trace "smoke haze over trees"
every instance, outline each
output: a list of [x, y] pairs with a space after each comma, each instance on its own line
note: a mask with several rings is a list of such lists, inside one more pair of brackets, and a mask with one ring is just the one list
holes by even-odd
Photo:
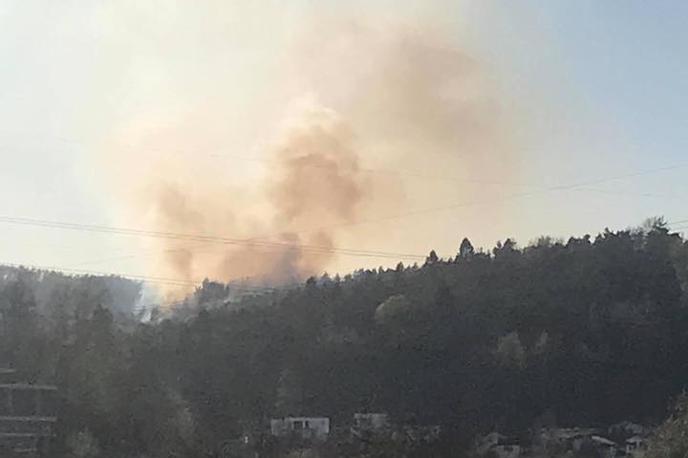
[[0, 304], [2, 308], [2, 357], [31, 380], [57, 383], [61, 397], [57, 456], [70, 456], [76, 446], [90, 450], [91, 456], [116, 457], [139, 453], [152, 457], [197, 456], [243, 433], [264, 430], [268, 418], [284, 415], [313, 415], [330, 417], [334, 425], [346, 425], [354, 412], [387, 412], [398, 422], [443, 425], [446, 450], [466, 450], [474, 435], [495, 430], [519, 434], [546, 418], [562, 426], [597, 426], [627, 420], [656, 425], [665, 415], [669, 402], [685, 388], [688, 311], [688, 243], [656, 219], [638, 229], [603, 233], [560, 242], [544, 237], [522, 248], [508, 238], [486, 253], [457, 236], [457, 255], [449, 260], [430, 255], [424, 265], [357, 271], [348, 276], [312, 278], [298, 287], [239, 297], [232, 294], [232, 286], [206, 281], [188, 300], [186, 313], [134, 324], [132, 312], [138, 297], [138, 284], [115, 278], [67, 278], [63, 275], [4, 268]]
[[[151, 275], [195, 281], [207, 276], [225, 281], [248, 278], [255, 284], [288, 284], [331, 269], [350, 270], [356, 261], [336, 254], [333, 246], [386, 247], [397, 216], [407, 208], [429, 208], [452, 199], [501, 198], [501, 190], [473, 177], [481, 170], [490, 168], [493, 182], [512, 181], [519, 173], [508, 135], [509, 122], [499, 106], [499, 95], [479, 61], [438, 30], [420, 27], [384, 26], [318, 16], [280, 48], [272, 73], [279, 79], [261, 89], [279, 101], [266, 108], [253, 99], [237, 120], [237, 106], [220, 98], [228, 83], [211, 73], [208, 87], [193, 87], [213, 100], [163, 114], [160, 107], [134, 116], [117, 127], [97, 148], [104, 151], [106, 178], [121, 207], [121, 225], [155, 231], [214, 235], [275, 244], [270, 251], [259, 245], [218, 245], [190, 244], [171, 239], [150, 239], [150, 253], [140, 259]], [[447, 173], [445, 179], [420, 181], [428, 168], [428, 156]], [[242, 130], [254, 133], [251, 145], [240, 150], [230, 141]], [[499, 218], [500, 204], [484, 210]], [[162, 99], [162, 106], [183, 102]], [[178, 296], [189, 291], [171, 291]], [[200, 46], [206, 53], [214, 49]], [[431, 169], [430, 178], [439, 174]]]

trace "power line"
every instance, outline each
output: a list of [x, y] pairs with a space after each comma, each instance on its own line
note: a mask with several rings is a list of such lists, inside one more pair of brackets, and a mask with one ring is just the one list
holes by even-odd
[[[481, 205], [541, 194], [547, 192], [565, 190], [574, 190], [592, 184], [596, 184], [670, 170], [688, 166], [688, 163], [684, 164], [677, 164], [670, 166], [633, 172], [626, 174], [600, 178], [584, 182], [575, 183], [567, 185], [542, 188], [540, 192], [535, 192], [521, 193], [508, 196], [501, 199], [497, 199], [480, 202], [470, 202], [457, 204], [446, 207], [438, 207], [427, 209], [423, 209], [406, 213], [370, 220], [361, 220], [353, 222], [321, 227], [310, 230], [300, 230], [292, 232], [297, 234], [301, 233], [316, 232], [322, 230], [335, 228], [345, 226], [350, 226], [384, 221], [398, 219], [403, 217], [476, 205]], [[629, 193], [617, 193], [610, 191], [591, 188], [583, 188], [582, 190], [615, 195], [629, 195]], [[426, 257], [423, 255], [411, 255], [407, 256], [393, 252], [393, 256], [413, 258], [421, 260]], [[666, 196], [648, 193], [638, 194], [640, 197], [669, 198], [672, 196]], [[198, 251], [189, 247], [184, 248], [172, 249], [165, 250], [165, 252]], [[279, 233], [275, 233], [249, 239], [255, 241], [279, 235]], [[130, 259], [139, 255], [127, 255], [127, 256], [105, 259], [108, 260]], [[87, 263], [95, 263], [102, 262], [101, 260], [95, 260]], [[205, 246], [204, 243], [199, 246]]]
[[[670, 170], [681, 167], [687, 167], [688, 163], [663, 168], [646, 171], [635, 172], [611, 178], [603, 178], [587, 182], [561, 186], [550, 187], [538, 184], [484, 180], [479, 180], [467, 178], [461, 178], [446, 176], [427, 175], [405, 170], [390, 170], [360, 167], [356, 168], [350, 168], [349, 171], [371, 174], [399, 176], [416, 178], [431, 181], [447, 181], [461, 183], [466, 183], [513, 187], [529, 188], [543, 190], [568, 189], [569, 187], [582, 188], [587, 191], [610, 194], [617, 194], [611, 191], [586, 187], [590, 185], [603, 183], [608, 181], [639, 176], [649, 173], [654, 173], [661, 171]], [[229, 158], [238, 159], [244, 161], [263, 163], [270, 165], [276, 165], [278, 161], [262, 158], [255, 158], [238, 155], [222, 153], [224, 154], [208, 154], [212, 157]], [[672, 198], [670, 196], [648, 193], [631, 194], [623, 192], [618, 195], [636, 195], [641, 197], [664, 198]], [[325, 169], [329, 167], [313, 164], [305, 164], [301, 167]]]
[[[587, 191], [613, 195], [636, 195], [640, 197], [662, 198], [663, 199], [672, 198], [672, 196], [661, 195], [649, 193], [631, 194], [626, 192], [616, 193], [612, 191], [590, 188], [588, 186], [616, 180], [676, 169], [688, 166], [688, 162], [655, 169], [644, 170], [611, 177], [605, 177], [588, 181], [556, 186], [545, 186], [526, 183], [515, 183], [480, 180], [442, 176], [425, 175], [410, 171], [400, 170], [391, 170], [357, 167], [348, 168], [353, 172], [373, 174], [405, 176], [435, 181], [447, 181], [491, 185], [532, 188], [543, 192], [572, 189], [579, 189]], [[201, 154], [208, 157], [233, 158], [238, 160], [276, 165], [277, 161], [267, 158], [253, 157], [221, 152], [210, 152]], [[177, 154], [189, 154], [188, 150], [151, 148], [139, 148], [131, 144], [119, 143], [115, 146], [123, 149], [141, 151], [170, 152]], [[61, 137], [55, 137], [60, 141], [73, 144], [83, 144], [83, 141]], [[322, 169], [328, 169], [328, 167], [315, 164], [301, 164], [302, 167]], [[530, 192], [512, 196], [507, 196], [506, 199], [517, 197], [529, 196], [534, 193]], [[440, 211], [444, 209], [437, 207], [428, 211]], [[394, 215], [394, 218], [404, 217], [406, 214]], [[414, 215], [415, 211], [407, 214]], [[446, 209], [455, 208], [451, 206]]]
[[[73, 268], [68, 267], [39, 265], [22, 263], [16, 263], [0, 261], [0, 266], [5, 266], [38, 270], [77, 274], [78, 275], [92, 275], [104, 277], [118, 277], [128, 279], [135, 281], [143, 281], [149, 283], [177, 286], [194, 287], [202, 282], [199, 280], [190, 280], [144, 275], [129, 274]], [[254, 292], [274, 292], [277, 288], [264, 287], [240, 286], [229, 284], [231, 290]], [[666, 222], [670, 225], [684, 223], [688, 223], [688, 219]], [[674, 229], [688, 229], [688, 225], [675, 227]]]
[[[294, 243], [269, 241], [263, 239], [280, 235], [276, 234], [246, 239], [240, 239], [200, 234], [188, 234], [160, 231], [155, 231], [97, 225], [92, 225], [37, 219], [4, 216], [0, 216], [0, 223], [19, 224], [55, 228], [127, 235], [141, 236], [179, 240], [192, 240], [213, 243], [285, 249], [296, 248], [313, 253], [329, 253], [355, 256], [397, 259], [401, 258], [423, 260], [425, 255], [364, 250], [308, 245]], [[312, 232], [339, 227], [393, 220], [410, 216], [449, 210], [464, 207], [487, 204], [542, 194], [548, 192], [564, 190], [571, 190], [590, 185], [595, 184], [670, 170], [688, 166], [688, 164], [677, 164], [670, 166], [651, 169], [564, 185], [550, 187], [537, 191], [509, 195], [499, 199], [493, 199], [482, 201], [463, 202], [447, 206], [423, 209], [370, 220], [362, 220], [316, 228], [310, 230], [298, 231], [295, 233]], [[168, 251], [179, 251], [183, 249]]]
[[[181, 240], [195, 240], [203, 242], [274, 248], [295, 248], [314, 253], [333, 253], [351, 256], [390, 258], [424, 259], [424, 255], [403, 253], [352, 249], [333, 247], [307, 245], [295, 243], [269, 241], [264, 238], [280, 235], [265, 236], [248, 239], [233, 239], [211, 235], [195, 234], [183, 234], [104, 226], [89, 225], [23, 218], [0, 217], [0, 222], [87, 231], [163, 238]], [[447, 180], [507, 186], [515, 186], [536, 188], [540, 191], [513, 194], [502, 198], [480, 202], [464, 202], [442, 207], [423, 209], [376, 219], [350, 222], [298, 232], [311, 232], [336, 227], [349, 226], [397, 219], [427, 213], [449, 210], [469, 206], [486, 204], [541, 194], [546, 192], [575, 189], [611, 194], [611, 191], [592, 189], [581, 189], [587, 186], [620, 179], [634, 177], [688, 166], [688, 164], [678, 164], [676, 165], [641, 171], [566, 185], [549, 187], [520, 183], [489, 182], [482, 180], [464, 180], [451, 177], [444, 177], [421, 175], [413, 172], [360, 168], [353, 168], [352, 171], [367, 173], [408, 176], [433, 180]], [[229, 157], [242, 160], [275, 164], [275, 161], [261, 158], [252, 158], [224, 153], [205, 153], [210, 157]], [[119, 144], [118, 146], [127, 149], [164, 151], [159, 149], [137, 148], [133, 145]], [[61, 141], [80, 145], [80, 141], [60, 137]], [[645, 197], [667, 197], [651, 194], [641, 194]], [[186, 153], [186, 151], [165, 149], [172, 152]], [[306, 165], [309, 167], [324, 168], [316, 165]]]
[[397, 258], [425, 259], [425, 255], [393, 252], [363, 250], [335, 247], [301, 244], [290, 242], [283, 242], [255, 239], [239, 239], [207, 234], [182, 233], [166, 231], [159, 231], [77, 223], [20, 217], [0, 216], [0, 223], [32, 226], [50, 228], [122, 235], [147, 237], [174, 240], [195, 241], [260, 248], [295, 249], [299, 249], [305, 252], [320, 254], [340, 254], [350, 256], [356, 256], [382, 258]]
[[151, 276], [130, 274], [126, 274], [110, 272], [81, 269], [77, 269], [59, 266], [49, 265], [40, 265], [0, 261], [0, 265], [5, 266], [46, 271], [50, 271], [68, 273], [80, 275], [91, 275], [105, 277], [119, 277], [136, 281], [145, 281], [150, 283], [163, 284], [175, 286], [194, 286], [199, 284], [189, 280], [185, 280]]
[[353, 226], [361, 224], [367, 224], [393, 220], [425, 214], [454, 210], [460, 208], [505, 202], [525, 197], [539, 196], [549, 192], [575, 190], [593, 184], [597, 184], [629, 178], [681, 168], [688, 167], [688, 163], [681, 163], [670, 166], [645, 170], [580, 182], [564, 185], [553, 186], [534, 191], [512, 194], [499, 198], [476, 201], [461, 202], [445, 206], [431, 207], [379, 218], [319, 227], [311, 230], [296, 231], [296, 233], [304, 233], [315, 232], [340, 227]]
[[[0, 261], [0, 266], [4, 266], [45, 271], [68, 273], [79, 275], [88, 275], [104, 277], [117, 277], [137, 281], [143, 281], [149, 283], [170, 285], [171, 286], [196, 286], [203, 282], [200, 280], [190, 280], [144, 275], [129, 274], [69, 268], [70, 267], [40, 265]], [[270, 287], [248, 286], [235, 285], [229, 284], [230, 290], [253, 292], [274, 292], [277, 288]]]
[[666, 222], [666, 226], [670, 226], [673, 231], [677, 231], [681, 230], [688, 229], [688, 219], [684, 219], [680, 220], [670, 221]]
[[675, 231], [679, 230], [683, 230], [688, 229], [688, 225], [684, 225], [682, 226], [674, 227], [673, 230]]

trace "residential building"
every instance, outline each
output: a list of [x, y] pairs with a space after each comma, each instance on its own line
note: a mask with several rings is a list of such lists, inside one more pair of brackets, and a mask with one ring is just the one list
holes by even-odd
[[55, 386], [21, 383], [2, 383], [0, 387], [0, 448], [29, 456], [34, 456], [41, 450], [45, 449], [53, 435], [54, 426], [57, 420], [56, 404], [57, 390]]
[[326, 440], [330, 432], [330, 420], [326, 417], [285, 417], [278, 419], [272, 419], [270, 423], [271, 431], [272, 435], [278, 437], [286, 437], [292, 435], [309, 440]]

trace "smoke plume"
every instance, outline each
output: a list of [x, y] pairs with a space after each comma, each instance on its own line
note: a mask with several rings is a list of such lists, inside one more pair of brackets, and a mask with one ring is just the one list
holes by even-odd
[[[219, 267], [223, 278], [236, 278], [247, 277], [266, 283], [284, 283], [301, 279], [306, 275], [321, 272], [332, 258], [337, 229], [337, 225], [353, 221], [357, 215], [360, 202], [371, 197], [359, 172], [359, 159], [354, 148], [352, 134], [346, 123], [333, 112], [323, 107], [311, 106], [301, 113], [296, 124], [287, 128], [281, 139], [273, 148], [270, 171], [265, 182], [268, 200], [271, 205], [273, 216], [269, 226], [271, 232], [263, 236], [258, 235], [260, 240], [276, 239], [284, 248], [274, 246], [266, 247], [267, 251], [249, 246], [240, 250], [232, 249], [225, 254]], [[323, 225], [332, 226], [302, 234], [296, 231], [304, 227], [318, 228]]]
[[[498, 98], [480, 64], [439, 33], [419, 28], [379, 29], [330, 21], [319, 21], [281, 49], [271, 67], [271, 77], [257, 86], [253, 99], [237, 107], [212, 91], [222, 92], [222, 80], [194, 90], [210, 94], [199, 102], [158, 107], [138, 113], [116, 133], [115, 143], [128, 146], [109, 149], [121, 168], [112, 171], [120, 188], [129, 190], [123, 215], [129, 225], [164, 232], [211, 235], [232, 238], [229, 243], [193, 242], [154, 237], [141, 251], [152, 275], [181, 279], [245, 280], [255, 284], [284, 284], [329, 270], [346, 270], [363, 262], [342, 257], [340, 247], [424, 252], [429, 238], [442, 239], [446, 220], [422, 229], [418, 219], [398, 220], [393, 216], [417, 208], [432, 207], [462, 199], [498, 196], [493, 189], [470, 181], [488, 170], [490, 180], [504, 180], [514, 174], [505, 121], [496, 102]], [[237, 150], [234, 140], [247, 150]]]

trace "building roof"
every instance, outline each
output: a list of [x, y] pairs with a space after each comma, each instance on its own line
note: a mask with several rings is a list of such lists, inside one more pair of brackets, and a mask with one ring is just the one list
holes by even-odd
[[627, 443], [636, 443], [643, 442], [645, 439], [643, 437], [636, 435], [637, 436], [633, 436], [627, 439], [626, 440]]
[[541, 434], [555, 438], [561, 440], [566, 440], [581, 437], [591, 436], [599, 432], [599, 430], [594, 428], [579, 428], [567, 428], [545, 429], [542, 430]]
[[595, 442], [606, 446], [615, 446], [618, 445], [614, 442], [606, 438], [600, 436], [594, 435], [590, 438]]

